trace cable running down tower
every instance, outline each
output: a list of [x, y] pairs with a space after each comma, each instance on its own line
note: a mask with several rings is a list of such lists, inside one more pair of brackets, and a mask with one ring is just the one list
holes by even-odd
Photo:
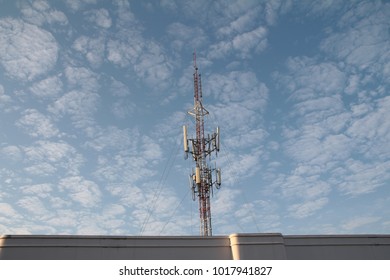
[[[202, 93], [201, 76], [198, 72], [198, 68], [196, 62], [196, 54], [194, 51], [193, 58], [193, 62], [194, 72], [193, 76], [194, 82], [194, 107], [187, 113], [195, 118], [196, 137], [191, 139], [187, 137], [187, 126], [183, 126], [185, 159], [187, 159], [190, 153], [195, 163], [195, 167], [189, 177], [189, 181], [192, 192], [192, 197], [195, 202], [196, 196], [198, 197], [200, 217], [200, 236], [212, 236], [211, 211], [210, 196], [213, 192], [213, 187], [219, 189], [221, 185], [221, 172], [220, 168], [213, 168], [208, 165], [208, 161], [210, 161], [210, 156], [214, 151], [217, 156], [220, 146], [220, 132], [218, 126], [215, 133], [209, 134], [205, 138], [204, 125], [204, 117], [210, 113], [203, 107], [202, 98]], [[215, 182], [213, 178], [213, 173], [215, 173]], [[191, 150], [189, 150], [189, 142], [191, 145]]]

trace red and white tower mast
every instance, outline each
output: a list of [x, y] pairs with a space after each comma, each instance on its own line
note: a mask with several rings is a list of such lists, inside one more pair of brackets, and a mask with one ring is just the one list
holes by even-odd
[[[211, 236], [212, 234], [211, 214], [210, 195], [213, 191], [213, 187], [220, 188], [221, 184], [221, 170], [218, 168], [211, 168], [208, 164], [212, 152], [218, 153], [220, 145], [220, 134], [218, 126], [214, 133], [205, 137], [204, 126], [204, 117], [210, 113], [203, 107], [202, 98], [202, 93], [201, 76], [198, 72], [198, 68], [196, 62], [196, 53], [194, 52], [193, 57], [194, 75], [193, 73], [194, 85], [194, 108], [187, 113], [195, 118], [196, 135], [194, 139], [187, 138], [187, 127], [183, 125], [184, 143], [184, 149], [186, 158], [188, 158], [188, 153], [192, 154], [193, 159], [195, 162], [195, 168], [190, 175], [190, 186], [192, 190], [192, 196], [194, 201], [198, 196], [200, 219], [200, 235], [205, 236]], [[213, 181], [213, 174], [215, 171], [215, 181]], [[191, 152], [189, 149], [189, 143], [191, 143]]]

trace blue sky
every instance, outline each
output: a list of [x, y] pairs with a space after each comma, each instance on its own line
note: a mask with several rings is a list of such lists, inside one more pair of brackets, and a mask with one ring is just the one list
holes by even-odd
[[130, 1], [68, 0], [64, 1], [24, 0], [0, 0], [0, 234], [101, 234], [124, 235], [197, 235], [199, 231], [198, 205], [192, 201], [187, 179], [194, 162], [183, 160], [182, 125], [188, 125], [190, 137], [195, 121], [185, 113], [193, 106], [192, 53], [196, 48], [198, 65], [201, 71], [205, 107], [211, 113], [206, 119], [206, 132], [212, 133], [217, 125], [221, 128], [221, 153], [212, 159], [222, 170], [222, 188], [212, 198], [213, 234], [218, 235], [243, 232], [280, 232], [284, 234], [390, 233], [390, 3], [386, 1], [296, 1], [292, 0], [236, 1]]

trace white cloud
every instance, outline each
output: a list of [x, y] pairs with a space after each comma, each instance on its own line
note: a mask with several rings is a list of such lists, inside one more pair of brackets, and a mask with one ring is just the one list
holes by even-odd
[[171, 4], [164, 4], [167, 3], [163, 1], [163, 7], [168, 7], [166, 8], [171, 9], [177, 7], [178, 10], [175, 12], [183, 13], [186, 17], [187, 18], [193, 19], [197, 19], [201, 21], [205, 21], [207, 20], [207, 16], [213, 11], [212, 7], [212, 3], [206, 0], [193, 1], [187, 0], [184, 0], [180, 1], [171, 1], [175, 3]]
[[97, 109], [98, 104], [99, 100], [99, 95], [95, 92], [72, 90], [56, 100], [53, 104], [48, 107], [48, 111], [54, 114], [58, 117], [61, 117], [65, 115], [69, 115], [72, 121], [76, 128], [87, 128], [95, 123], [93, 115]]
[[386, 183], [390, 178], [390, 162], [388, 161], [383, 162], [377, 161], [373, 163], [365, 163], [358, 160], [350, 159], [345, 163], [345, 167], [339, 170], [339, 174], [335, 174], [335, 179], [338, 184], [338, 188], [343, 192], [349, 195], [355, 196], [370, 193], [381, 187], [386, 187]]
[[96, 73], [85, 67], [73, 67], [69, 66], [65, 68], [65, 76], [67, 80], [68, 84], [69, 87], [74, 88], [79, 88], [83, 90], [90, 91], [97, 91], [99, 88], [99, 75]]
[[23, 155], [21, 150], [19, 147], [12, 145], [8, 146], [6, 146], [0, 149], [0, 154], [2, 157], [3, 158], [10, 162], [18, 162], [22, 160], [23, 159]]
[[260, 120], [262, 116], [259, 112], [249, 109], [245, 106], [239, 103], [232, 102], [227, 104], [221, 103], [214, 106], [208, 105], [207, 109], [214, 114], [213, 115], [216, 119], [216, 123], [219, 125], [226, 136], [233, 136], [236, 134], [240, 134], [249, 133], [249, 131], [254, 130], [253, 126], [258, 125]]
[[[386, 97], [377, 99], [373, 105], [375, 106], [373, 110], [368, 104], [363, 104], [358, 107], [359, 109], [355, 107], [355, 112], [360, 109], [359, 113], [354, 115], [356, 116], [351, 123], [351, 124], [346, 133], [364, 145], [362, 151], [368, 158], [377, 158], [388, 159], [390, 155], [389, 149], [387, 149], [387, 144], [390, 140], [390, 97]], [[364, 143], [370, 140], [370, 144]]]
[[[19, 161], [13, 162], [12, 163], [12, 159], [2, 158], [0, 172], [0, 178], [2, 179], [1, 184], [2, 184], [3, 192], [0, 192], [0, 198], [6, 198], [11, 197], [15, 189], [15, 186], [18, 186], [31, 183], [31, 179], [27, 178], [23, 174], [23, 170], [21, 170], [21, 165]], [[16, 170], [15, 165], [17, 168]]]
[[6, 203], [0, 203], [0, 215], [3, 216], [9, 217], [14, 219], [22, 217], [21, 216], [10, 204]]
[[83, 156], [77, 152], [75, 148], [64, 142], [37, 141], [34, 145], [31, 146], [21, 147], [28, 161], [27, 162], [28, 166], [26, 168], [27, 171], [32, 174], [43, 175], [48, 175], [60, 170], [65, 174], [76, 175], [79, 173], [79, 169], [84, 161]]
[[355, 75], [351, 75], [348, 79], [348, 83], [346, 89], [345, 87], [345, 92], [348, 94], [352, 94], [356, 93], [359, 87], [360, 82], [360, 78], [359, 75], [353, 74]]
[[136, 129], [131, 130], [127, 129], [122, 130], [116, 127], [109, 127], [105, 129], [102, 129], [95, 135], [93, 140], [86, 142], [86, 146], [91, 147], [97, 151], [101, 151], [105, 149], [114, 150], [127, 150], [127, 151], [135, 154], [140, 135], [139, 131]]
[[110, 80], [110, 92], [113, 96], [118, 97], [124, 98], [132, 95], [132, 94], [128, 86], [122, 82], [119, 81], [111, 77]]
[[229, 216], [235, 208], [237, 195], [238, 196], [240, 194], [240, 190], [236, 189], [232, 189], [227, 187], [223, 187], [225, 188], [221, 188], [215, 195], [215, 199], [214, 197], [213, 202], [212, 212], [214, 216]]
[[138, 58], [139, 63], [138, 63], [133, 67], [139, 77], [145, 80], [146, 84], [151, 85], [156, 87], [160, 87], [164, 88], [168, 86], [168, 82], [171, 77], [173, 69], [173, 63], [169, 59], [164, 53], [159, 45], [153, 42], [150, 42], [145, 45], [146, 49], [146, 53], [143, 52]]
[[22, 80], [28, 80], [30, 81], [41, 75], [46, 73], [54, 67], [57, 61], [58, 55], [58, 45], [52, 34], [34, 25], [29, 24], [22, 21], [6, 18], [0, 20], [0, 62], [10, 77]]
[[143, 136], [142, 139], [141, 151], [143, 159], [152, 160], [150, 161], [160, 160], [162, 157], [162, 151], [160, 146], [154, 139], [147, 136]]
[[293, 112], [305, 117], [306, 119], [310, 119], [312, 120], [317, 119], [321, 120], [325, 118], [336, 114], [342, 111], [344, 106], [341, 96], [336, 95], [334, 96], [319, 97], [317, 98], [303, 101], [296, 104], [294, 106], [295, 111]]
[[155, 169], [157, 163], [161, 161], [162, 157], [162, 150], [157, 141], [145, 135], [141, 135], [138, 129], [128, 130], [130, 129], [121, 130], [115, 127], [111, 127], [102, 130], [95, 136], [95, 140], [86, 142], [86, 145], [100, 151], [98, 161], [98, 166], [95, 175], [100, 181], [113, 183], [126, 182], [130, 184], [134, 184], [142, 179], [149, 178], [157, 173]]
[[307, 201], [302, 203], [294, 204], [289, 207], [289, 211], [291, 212], [291, 216], [295, 218], [300, 219], [305, 218], [312, 215], [316, 212], [323, 208], [328, 202], [328, 198], [324, 197], [309, 201]]
[[86, 58], [89, 63], [94, 67], [96, 67], [100, 66], [104, 59], [105, 51], [105, 39], [102, 37], [95, 38], [89, 37], [83, 35], [78, 38], [77, 38], [73, 44], [73, 48], [78, 51], [82, 53]]
[[296, 117], [296, 127], [285, 127], [283, 133], [286, 140], [284, 144], [285, 150], [290, 157], [294, 159], [296, 163], [322, 167], [322, 173], [327, 171], [333, 167], [332, 162], [345, 160], [349, 157], [355, 147], [355, 141], [343, 133], [352, 116], [346, 110], [341, 94], [345, 85], [345, 75], [334, 63], [316, 63], [314, 59], [303, 57], [301, 58], [289, 58], [287, 65], [290, 75], [277, 75], [283, 85], [290, 94], [289, 100], [295, 102], [289, 117]]
[[252, 176], [261, 169], [261, 158], [263, 154], [262, 148], [258, 148], [248, 153], [242, 153], [244, 152], [233, 154], [227, 150], [223, 150], [218, 159], [218, 164], [221, 166], [222, 170], [223, 181], [224, 185], [232, 186], [236, 185], [239, 181]]
[[321, 44], [321, 49], [330, 55], [344, 61], [348, 64], [356, 67], [361, 70], [368, 70], [376, 76], [381, 76], [385, 77], [386, 69], [386, 65], [389, 61], [388, 53], [390, 49], [388, 42], [390, 38], [388, 19], [390, 15], [390, 8], [388, 4], [380, 5], [376, 2], [360, 2], [353, 6], [339, 21], [339, 29], [329, 35]]
[[13, 109], [8, 105], [12, 103], [12, 98], [8, 95], [5, 94], [5, 92], [4, 88], [0, 83], [0, 107], [5, 113], [9, 112], [13, 110]]
[[128, 1], [122, 0], [114, 0], [114, 4], [116, 8], [116, 13], [118, 17], [116, 23], [118, 28], [119, 27], [124, 27], [128, 24], [132, 24], [136, 22], [135, 17], [133, 13], [130, 8], [130, 4]]
[[65, 0], [66, 4], [71, 10], [75, 12], [78, 11], [83, 8], [87, 5], [90, 4], [96, 4], [97, 2], [97, 0]]
[[63, 12], [50, 8], [49, 2], [42, 0], [35, 0], [30, 3], [26, 1], [20, 2], [21, 8], [21, 12], [25, 20], [35, 25], [41, 26], [46, 23], [52, 24], [54, 23], [58, 23], [61, 25], [68, 25], [68, 20], [66, 16]]
[[[181, 203], [173, 191], [161, 182], [156, 182], [150, 181], [137, 187], [133, 186], [131, 183], [122, 183], [110, 184], [107, 189], [114, 198], [118, 198], [121, 205], [125, 205], [129, 217], [127, 221], [132, 231], [138, 232], [139, 235], [147, 235], [176, 234], [184, 233], [183, 227], [188, 226], [188, 218], [178, 212], [181, 206]], [[109, 206], [104, 212], [109, 217], [121, 213], [126, 210], [122, 206], [114, 205], [114, 207]], [[117, 222], [122, 223], [119, 219]]]
[[178, 7], [177, 8], [177, 4], [173, 1], [169, 0], [161, 0], [160, 3], [160, 4], [163, 9], [167, 9], [172, 11], [176, 11]]
[[341, 10], [346, 6], [344, 4], [345, 2], [341, 0], [328, 0], [324, 1], [320, 0], [316, 0], [312, 1], [311, 0], [307, 1], [298, 1], [296, 2], [302, 5], [298, 5], [298, 8], [302, 9], [310, 15], [314, 17], [320, 17], [332, 15], [334, 11]]
[[137, 206], [141, 208], [146, 206], [145, 202], [146, 198], [145, 197], [145, 193], [141, 188], [127, 184], [123, 183], [119, 183], [117, 184], [109, 184], [107, 188], [111, 195], [118, 198], [121, 204], [125, 205], [128, 207], [135, 207]]
[[66, 193], [72, 200], [78, 203], [82, 206], [88, 208], [97, 207], [100, 202], [102, 198], [102, 194], [98, 185], [92, 181], [87, 180], [80, 176], [76, 176], [72, 177], [68, 177], [60, 180], [59, 185], [59, 190]]
[[224, 184], [220, 190], [214, 191], [214, 195], [211, 199], [211, 210], [213, 226], [213, 232], [219, 234], [229, 234], [232, 232], [244, 232], [249, 230], [251, 232], [258, 231], [262, 229], [272, 230], [276, 228], [278, 224], [278, 216], [274, 214], [275, 208], [275, 204], [255, 200], [251, 199], [247, 200], [248, 191], [237, 182], [232, 189]]
[[17, 205], [22, 208], [23, 208], [34, 216], [36, 216], [40, 219], [45, 218], [43, 217], [51, 214], [44, 204], [41, 199], [35, 196], [26, 196], [18, 200]]
[[109, 13], [107, 9], [102, 8], [97, 10], [92, 10], [85, 12], [87, 18], [90, 22], [95, 24], [100, 27], [105, 28], [110, 28], [112, 24], [112, 21]]
[[240, 223], [249, 223], [253, 222], [252, 216], [255, 211], [255, 207], [254, 203], [244, 203], [240, 205], [239, 209], [234, 212], [235, 217], [238, 219], [239, 219]]
[[[280, 217], [278, 211], [278, 205], [276, 202], [269, 200], [257, 200], [251, 199], [250, 202], [245, 202], [240, 205], [234, 213], [235, 218], [240, 226], [245, 226], [245, 228], [253, 228], [253, 230], [259, 231], [276, 232], [280, 231]], [[243, 193], [242, 195], [244, 198], [245, 196]]]
[[152, 130], [151, 136], [157, 139], [166, 139], [167, 143], [177, 143], [180, 135], [180, 141], [182, 141], [182, 127], [184, 124], [188, 124], [186, 119], [189, 116], [183, 111], [176, 111], [166, 118], [163, 119], [159, 124], [155, 126]]
[[117, 9], [116, 12], [118, 16], [115, 27], [118, 30], [115, 36], [107, 42], [107, 58], [109, 62], [121, 67], [131, 67], [137, 77], [149, 87], [161, 90], [172, 84], [172, 76], [175, 64], [174, 60], [168, 56], [166, 50], [162, 44], [156, 40], [144, 37], [142, 31], [142, 27], [135, 17], [131, 10], [128, 2], [124, 1], [116, 1], [115, 5]]
[[221, 27], [217, 30], [217, 34], [221, 36], [229, 36], [232, 34], [236, 34], [244, 32], [254, 27], [254, 25], [261, 9], [259, 6], [258, 7], [254, 7], [251, 9], [246, 10], [248, 11], [243, 11], [243, 14], [239, 15], [238, 18], [232, 21], [226, 26]]
[[[327, 182], [340, 190], [345, 194], [352, 195], [361, 195], [371, 192], [384, 185], [389, 176], [387, 176], [389, 168], [388, 158], [389, 154], [386, 144], [390, 138], [390, 131], [387, 114], [388, 110], [388, 98], [379, 98], [373, 103], [351, 104], [351, 113], [346, 112], [347, 108], [342, 105], [339, 97], [335, 104], [341, 104], [336, 106], [331, 102], [325, 101], [329, 98], [319, 97], [308, 101], [300, 102], [293, 108], [300, 111], [296, 115], [300, 116], [298, 128], [294, 130], [285, 130], [284, 136], [286, 137], [285, 150], [298, 167], [294, 171], [307, 176], [313, 174], [322, 175], [328, 177]], [[360, 161], [360, 155], [364, 155], [366, 162]], [[313, 183], [318, 184], [322, 182], [316, 179]], [[306, 106], [301, 106], [302, 102]]]
[[4, 88], [0, 83], [0, 96], [4, 95], [4, 91], [5, 93]]
[[235, 102], [235, 103], [239, 102], [249, 109], [262, 109], [265, 107], [268, 97], [268, 89], [265, 84], [259, 81], [254, 73], [249, 71], [245, 72], [241, 71], [233, 71], [224, 75], [220, 74], [213, 74], [206, 78], [204, 92], [206, 95], [210, 94], [217, 100], [226, 103]]
[[63, 84], [59, 76], [51, 76], [33, 84], [30, 88], [31, 92], [36, 96], [39, 98], [56, 98], [62, 90], [63, 86]]
[[240, 72], [234, 71], [225, 75], [213, 74], [206, 80], [207, 86], [205, 91], [205, 95], [212, 96], [220, 102], [215, 105], [210, 105], [206, 107], [212, 114], [211, 119], [220, 126], [223, 136], [221, 139], [222, 144], [229, 148], [238, 148], [238, 141], [242, 142], [241, 144], [248, 148], [259, 147], [267, 135], [267, 132], [262, 128], [263, 110], [267, 104], [268, 96], [268, 88], [262, 83], [258, 81], [253, 72]]
[[171, 39], [171, 44], [174, 49], [179, 51], [185, 48], [193, 48], [197, 49], [204, 45], [208, 40], [207, 36], [203, 30], [199, 27], [192, 27], [179, 22], [171, 23], [167, 28], [167, 32]]
[[289, 76], [277, 76], [284, 84], [288, 90], [288, 91], [292, 93], [290, 98], [294, 100], [305, 100], [315, 98], [321, 96], [327, 96], [339, 93], [341, 93], [344, 87], [346, 79], [345, 75], [338, 67], [335, 63], [322, 62], [318, 62], [314, 59], [306, 57], [296, 57], [287, 59], [287, 67], [291, 75]]
[[[351, 106], [352, 116], [356, 118], [357, 117], [361, 117], [367, 114], [367, 113], [371, 113], [373, 111], [373, 107], [372, 104], [362, 103], [364, 104], [355, 104]], [[353, 124], [349, 130], [352, 136], [354, 131], [357, 128], [355, 124]], [[362, 120], [361, 119], [357, 119], [358, 122]], [[359, 133], [357, 130], [356, 133]]]
[[35, 137], [51, 138], [59, 135], [59, 131], [53, 124], [49, 118], [38, 111], [34, 109], [28, 109], [23, 112], [23, 116], [18, 120], [17, 125], [25, 130], [30, 136]]
[[68, 230], [74, 228], [78, 221], [77, 212], [69, 209], [58, 209], [55, 213], [56, 215], [46, 220], [46, 223], [51, 226], [58, 228], [58, 229], [67, 228]]
[[45, 198], [49, 196], [53, 189], [51, 185], [52, 184], [37, 184], [33, 185], [27, 185], [23, 186], [20, 188], [22, 193], [26, 195], [35, 196], [36, 196], [40, 198]]
[[355, 230], [361, 227], [363, 227], [379, 221], [380, 219], [380, 217], [367, 216], [362, 216], [364, 217], [357, 217], [353, 218], [346, 222], [342, 225], [342, 228], [350, 232]]
[[162, 46], [154, 41], [148, 40], [138, 35], [131, 34], [126, 38], [122, 38], [118, 40], [111, 40], [107, 43], [108, 59], [109, 61], [122, 67], [132, 66], [137, 76], [143, 80], [146, 85], [157, 88], [164, 88], [168, 86], [172, 75], [174, 64], [166, 54]]
[[329, 135], [324, 138], [316, 136], [316, 126], [309, 126], [304, 129], [298, 130], [303, 135], [291, 139], [285, 143], [285, 149], [289, 156], [299, 162], [308, 163], [316, 165], [324, 166], [328, 163], [335, 160], [342, 160], [347, 158], [355, 147], [353, 141], [343, 134], [335, 135]]
[[111, 111], [115, 117], [116, 117], [119, 119], [124, 119], [132, 115], [134, 112], [136, 108], [136, 107], [135, 103], [129, 100], [121, 100], [123, 99], [116, 101], [111, 105]]
[[259, 27], [251, 31], [241, 34], [238, 35], [234, 37], [232, 42], [234, 50], [238, 50], [242, 52], [244, 56], [248, 56], [251, 50], [255, 50], [255, 52], [260, 52], [264, 50], [267, 46], [267, 41], [266, 37], [267, 33], [267, 29], [263, 27]]
[[[289, 126], [284, 128], [283, 135], [285, 139], [284, 150], [293, 161], [290, 175], [281, 175], [273, 181], [273, 186], [281, 188], [282, 194], [288, 197], [297, 196], [302, 198], [306, 202], [294, 204], [289, 207], [293, 217], [300, 218], [308, 217], [328, 203], [331, 187], [340, 190], [342, 194], [353, 195], [362, 195], [373, 191], [383, 186], [388, 178], [388, 160], [389, 152], [383, 148], [388, 140], [389, 131], [387, 119], [387, 99], [377, 96], [348, 103], [342, 93], [352, 94], [361, 91], [367, 83], [359, 79], [361, 75], [349, 74], [347, 69], [341, 64], [315, 62], [318, 60], [305, 57], [298, 57], [287, 60], [288, 75], [275, 75], [290, 95], [288, 99], [292, 103]], [[360, 161], [363, 154], [367, 161]]]
[[125, 214], [126, 212], [126, 210], [124, 206], [119, 204], [109, 204], [111, 205], [107, 205], [103, 210], [103, 213], [105, 217], [112, 217], [112, 218], [117, 216], [121, 216]]
[[50, 214], [50, 212], [49, 211], [41, 200], [41, 199], [35, 196], [25, 196], [27, 197], [23, 197], [17, 201], [17, 205], [20, 207], [25, 209], [28, 213], [33, 215], [37, 217], [44, 218], [42, 217]]
[[[285, 177], [283, 175], [278, 179], [277, 184], [283, 196], [288, 199], [296, 198], [303, 199], [306, 201], [308, 201], [319, 198], [319, 197], [323, 197], [329, 194], [331, 190], [330, 186], [327, 182], [320, 180], [318, 175], [316, 174], [311, 175], [309, 170], [309, 173], [305, 172], [303, 174], [298, 171], [302, 171], [302, 168], [298, 168], [301, 170], [297, 170], [292, 174]], [[294, 173], [299, 173], [295, 175]]]
[[36, 163], [29, 166], [28, 166], [24, 169], [28, 174], [38, 176], [47, 176], [53, 174], [57, 171], [57, 168], [53, 166], [53, 165], [46, 162], [42, 162], [44, 163]]
[[271, 0], [266, 2], [265, 7], [265, 19], [267, 24], [271, 26], [275, 25], [277, 21], [279, 14], [281, 14], [285, 13], [289, 10], [291, 9], [292, 3], [291, 1], [283, 1], [279, 0], [275, 1], [276, 0]]
[[253, 129], [246, 133], [238, 134], [224, 138], [224, 145], [225, 145], [230, 148], [234, 149], [241, 148], [243, 149], [261, 145], [265, 140], [268, 135], [267, 131], [261, 128], [257, 128], [259, 129]]
[[87, 217], [82, 217], [82, 220], [77, 227], [77, 229], [76, 233], [79, 235], [94, 235], [92, 234], [104, 235], [108, 233], [102, 229], [100, 225], [98, 225], [96, 220], [94, 216], [86, 218]]
[[[386, 39], [380, 34], [388, 34], [381, 29], [384, 28], [380, 26], [371, 26], [371, 28], [367, 28], [360, 31], [353, 30], [346, 37], [346, 33], [336, 34], [326, 39], [323, 44], [323, 49], [337, 55], [339, 58], [343, 58], [347, 63], [355, 65], [362, 69], [368, 68], [369, 64], [381, 58], [382, 49], [386, 49]], [[374, 30], [378, 28], [380, 30]]]
[[149, 178], [157, 173], [156, 172], [149, 163], [149, 162], [140, 155], [135, 155], [118, 154], [108, 157], [99, 156], [99, 165], [94, 175], [99, 179], [103, 181], [114, 182], [128, 182], [133, 183], [141, 179]]
[[258, 53], [265, 50], [267, 46], [268, 42], [266, 37], [267, 33], [267, 29], [261, 26], [250, 31], [243, 33], [239, 34], [228, 40], [224, 40], [210, 46], [208, 54], [208, 59], [217, 59], [225, 57], [227, 55], [231, 54], [234, 50], [236, 52], [234, 54], [241, 58], [247, 58], [251, 56], [252, 52]]

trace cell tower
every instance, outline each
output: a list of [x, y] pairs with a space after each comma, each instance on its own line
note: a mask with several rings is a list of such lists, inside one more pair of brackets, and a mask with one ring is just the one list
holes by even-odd
[[[194, 108], [187, 113], [195, 118], [196, 133], [196, 137], [191, 139], [187, 137], [187, 126], [183, 126], [185, 159], [187, 159], [189, 153], [195, 162], [195, 168], [189, 176], [189, 181], [192, 192], [192, 197], [195, 202], [196, 196], [198, 197], [200, 217], [200, 236], [212, 236], [211, 211], [210, 196], [213, 192], [213, 187], [219, 189], [221, 185], [221, 172], [220, 168], [213, 168], [208, 165], [210, 161], [210, 156], [214, 151], [217, 156], [220, 146], [220, 131], [218, 126], [215, 133], [209, 134], [205, 138], [204, 125], [204, 117], [210, 113], [203, 107], [202, 98], [202, 93], [201, 76], [198, 72], [198, 68], [196, 62], [196, 54], [194, 51], [193, 58], [193, 62], [194, 72], [193, 76], [194, 82]], [[213, 173], [215, 173], [215, 181], [213, 181]], [[191, 144], [191, 150], [189, 150], [189, 141]]]

